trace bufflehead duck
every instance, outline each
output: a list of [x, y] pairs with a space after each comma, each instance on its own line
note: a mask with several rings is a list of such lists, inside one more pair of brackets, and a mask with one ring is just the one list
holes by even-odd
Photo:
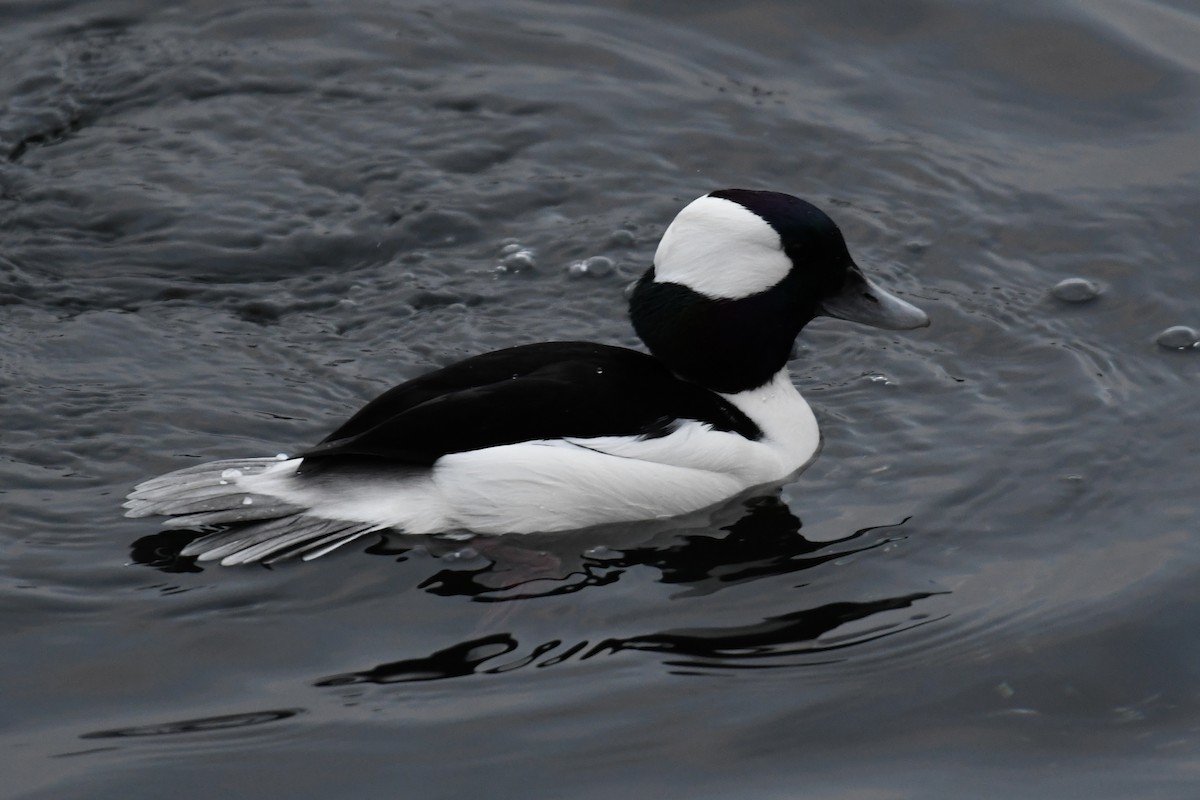
[[651, 354], [584, 341], [530, 344], [478, 355], [396, 386], [373, 400], [316, 446], [291, 457], [222, 460], [179, 470], [137, 485], [125, 504], [127, 517], [168, 515], [164, 528], [219, 528], [184, 547], [182, 554], [232, 565], [299, 555], [310, 560], [367, 533], [389, 529], [417, 534], [463, 531], [483, 533], [550, 532], [685, 514], [711, 506], [752, 487], [778, 482], [797, 472], [815, 456], [820, 440], [816, 418], [789, 378], [787, 363], [796, 335], [814, 316], [827, 315], [892, 330], [928, 326], [924, 312], [878, 287], [854, 265], [837, 225], [818, 208], [794, 196], [772, 192], [733, 189], [711, 192], [686, 206], [665, 231], [651, 265], [630, 294], [630, 320]]

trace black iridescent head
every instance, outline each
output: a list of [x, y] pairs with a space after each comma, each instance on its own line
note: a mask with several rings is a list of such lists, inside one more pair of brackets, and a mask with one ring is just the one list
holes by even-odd
[[630, 300], [630, 310], [635, 330], [652, 352], [680, 376], [726, 394], [761, 386], [785, 366], [797, 333], [817, 315], [826, 314], [886, 328], [911, 328], [929, 324], [923, 312], [869, 283], [851, 259], [839, 228], [824, 212], [802, 199], [776, 192], [731, 189], [712, 192], [685, 207], [666, 230], [656, 253], [654, 266], [641, 278]]

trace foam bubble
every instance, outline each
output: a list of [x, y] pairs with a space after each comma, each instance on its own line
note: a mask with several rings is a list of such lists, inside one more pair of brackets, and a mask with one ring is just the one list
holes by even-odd
[[571, 277], [604, 277], [613, 273], [615, 267], [612, 259], [605, 256], [594, 256], [587, 259], [569, 264], [568, 273]]
[[609, 240], [609, 244], [614, 247], [631, 247], [636, 244], [636, 239], [634, 235], [631, 231], [624, 229], [616, 229], [610, 235]]
[[243, 473], [237, 469], [232, 468], [224, 470], [221, 474], [221, 478], [228, 480], [239, 478], [243, 476]]
[[517, 273], [532, 269], [536, 266], [534, 252], [515, 243], [505, 246], [502, 250], [502, 257], [495, 271], [503, 273]]
[[584, 551], [583, 555], [589, 559], [602, 560], [614, 559], [620, 557], [621, 553], [603, 545], [597, 545]]
[[1069, 278], [1059, 282], [1050, 290], [1052, 295], [1059, 300], [1070, 303], [1081, 303], [1093, 300], [1101, 294], [1102, 288], [1099, 283], [1083, 278]]
[[1200, 346], [1200, 332], [1188, 326], [1179, 325], [1167, 328], [1158, 334], [1155, 339], [1158, 345], [1165, 348], [1183, 350]]

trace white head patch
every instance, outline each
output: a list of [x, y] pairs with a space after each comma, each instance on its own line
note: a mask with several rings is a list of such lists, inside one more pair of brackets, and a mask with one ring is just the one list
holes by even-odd
[[768, 223], [736, 202], [704, 195], [682, 209], [664, 233], [654, 257], [655, 282], [677, 283], [712, 298], [735, 299], [765, 291], [782, 280], [793, 266], [790, 258], [783, 252], [780, 237]]

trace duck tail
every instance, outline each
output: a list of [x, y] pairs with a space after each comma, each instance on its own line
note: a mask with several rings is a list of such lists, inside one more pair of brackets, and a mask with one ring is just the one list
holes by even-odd
[[294, 557], [314, 559], [380, 527], [362, 522], [323, 518], [310, 515], [308, 508], [245, 487], [243, 479], [278, 470], [294, 472], [299, 460], [276, 458], [220, 460], [182, 469], [139, 483], [124, 502], [127, 517], [167, 516], [162, 526], [167, 529], [193, 529], [208, 532], [188, 544], [180, 553], [185, 556], [195, 556], [201, 561], [219, 560], [224, 565], [274, 561]]

